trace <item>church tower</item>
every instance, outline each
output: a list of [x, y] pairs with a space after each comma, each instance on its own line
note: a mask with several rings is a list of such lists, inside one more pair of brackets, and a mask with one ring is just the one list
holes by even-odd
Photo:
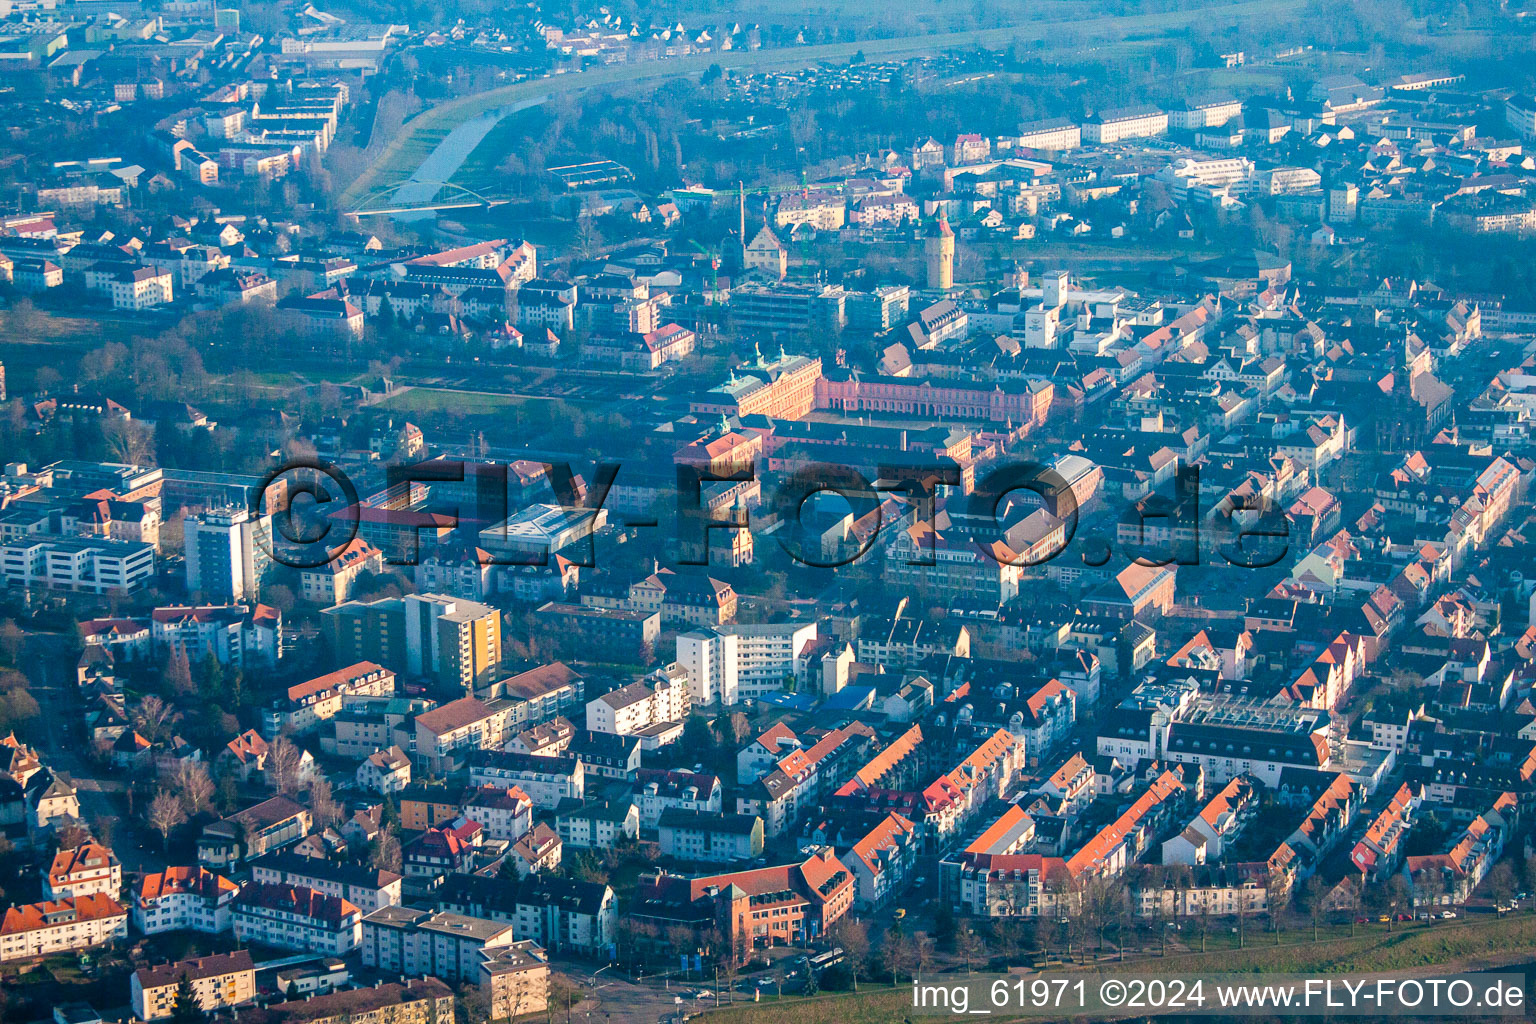
[[929, 290], [949, 291], [953, 286], [953, 269], [955, 249], [955, 239], [944, 214], [940, 213], [938, 220], [931, 223], [925, 233], [924, 248], [926, 267], [926, 285]]

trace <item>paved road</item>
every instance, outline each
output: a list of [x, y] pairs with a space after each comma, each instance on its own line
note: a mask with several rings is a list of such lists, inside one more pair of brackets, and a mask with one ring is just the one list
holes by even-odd
[[127, 813], [126, 782], [121, 775], [97, 767], [86, 758], [82, 710], [71, 676], [73, 668], [65, 650], [66, 639], [58, 634], [40, 633], [29, 637], [28, 655], [35, 667], [32, 674], [34, 695], [44, 710], [45, 737], [41, 745], [45, 764], [69, 777], [76, 787], [80, 805], [80, 817], [87, 827], [93, 827], [99, 818], [113, 821], [109, 842], [127, 872], [160, 867], [164, 862], [158, 837]]
[[616, 87], [701, 73], [711, 65], [750, 71], [812, 67], [824, 61], [845, 60], [861, 49], [872, 60], [968, 46], [1005, 47], [1016, 41], [1052, 40], [1070, 31], [1073, 46], [1080, 47], [1089, 39], [1174, 31], [1190, 24], [1233, 21], [1254, 16], [1272, 18], [1282, 12], [1300, 10], [1305, 0], [1240, 0], [1184, 10], [1132, 16], [1105, 16], [1068, 22], [1032, 20], [990, 29], [940, 34], [927, 34], [812, 46], [695, 55], [647, 63], [601, 67], [519, 83], [447, 101], [416, 116], [392, 139], [345, 190], [338, 204], [350, 209], [372, 189], [406, 178], [415, 168], [399, 165], [416, 133], [450, 130], [489, 111], [538, 98], [591, 88]]

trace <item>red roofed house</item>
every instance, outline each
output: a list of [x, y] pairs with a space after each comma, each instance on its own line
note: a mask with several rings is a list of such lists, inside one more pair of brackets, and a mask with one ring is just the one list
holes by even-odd
[[677, 925], [691, 930], [690, 944], [704, 944], [712, 931], [726, 937], [731, 958], [738, 963], [746, 960], [751, 950], [776, 945], [807, 945], [822, 935], [853, 906], [856, 888], [853, 873], [827, 848], [802, 862], [690, 879], [662, 871], [642, 876], [630, 911], [631, 920], [656, 926], [662, 936]]
[[881, 907], [905, 886], [922, 851], [922, 838], [913, 822], [896, 812], [891, 812], [867, 834], [855, 842], [842, 859], [853, 873], [856, 887], [855, 902], [862, 911]]
[[199, 866], [170, 866], [163, 871], [147, 874], [140, 884], [132, 910], [134, 926], [142, 933], [150, 935], [168, 931], [188, 930], [210, 934], [222, 933], [230, 928], [231, 908], [240, 888], [230, 879]]
[[341, 711], [349, 698], [388, 697], [395, 694], [395, 674], [372, 661], [362, 661], [287, 688], [287, 706], [269, 713], [268, 734], [274, 735], [286, 729], [301, 733], [312, 730]]
[[233, 905], [232, 923], [235, 940], [241, 943], [255, 942], [279, 948], [344, 957], [361, 943], [362, 913], [351, 902], [339, 897], [320, 893], [308, 887], [251, 882], [244, 887]]
[[301, 597], [325, 608], [347, 601], [358, 577], [365, 571], [378, 572], [383, 568], [383, 552], [357, 536], [323, 565], [301, 570]]
[[0, 963], [87, 948], [127, 937], [128, 911], [111, 897], [98, 894], [10, 907], [0, 925]]
[[180, 645], [193, 665], [211, 653], [221, 664], [243, 668], [261, 664], [274, 665], [280, 657], [281, 612], [268, 605], [233, 604], [213, 606], [170, 606], [153, 609], [151, 620], [151, 631], [154, 647], [161, 651]]
[[116, 898], [122, 889], [121, 865], [110, 849], [94, 842], [89, 842], [68, 850], [61, 850], [55, 855], [44, 877], [43, 893], [46, 898], [51, 900], [100, 894]]

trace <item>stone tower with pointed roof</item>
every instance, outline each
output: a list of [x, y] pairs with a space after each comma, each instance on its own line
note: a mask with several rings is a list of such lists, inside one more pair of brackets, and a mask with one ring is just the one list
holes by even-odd
[[953, 287], [953, 269], [955, 249], [955, 239], [944, 214], [940, 213], [938, 219], [930, 224], [925, 232], [924, 249], [926, 268], [926, 287], [932, 290], [947, 291]]

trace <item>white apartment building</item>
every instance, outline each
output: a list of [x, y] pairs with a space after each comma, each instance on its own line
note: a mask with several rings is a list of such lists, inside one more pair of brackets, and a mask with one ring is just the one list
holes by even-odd
[[762, 855], [764, 836], [762, 819], [755, 815], [743, 815], [670, 808], [662, 812], [658, 823], [659, 841], [662, 854], [685, 861], [730, 864], [745, 862]]
[[401, 903], [402, 875], [396, 872], [370, 868], [360, 864], [335, 862], [285, 851], [281, 851], [260, 857], [250, 863], [252, 882], [270, 886], [297, 886], [348, 902], [364, 914]]
[[1320, 187], [1322, 180], [1320, 174], [1311, 168], [1284, 166], [1264, 171], [1260, 177], [1260, 194], [1279, 195], [1312, 190]]
[[312, 731], [350, 705], [393, 696], [395, 692], [395, 674], [374, 662], [363, 661], [288, 687], [286, 705], [275, 708], [267, 713], [263, 731], [270, 739], [285, 730], [301, 733]]
[[1191, 188], [1198, 187], [1221, 188], [1250, 180], [1256, 174], [1252, 161], [1245, 157], [1202, 159], [1182, 158], [1157, 173], [1154, 178], [1169, 185], [1173, 198], [1181, 200], [1186, 198]]
[[1505, 118], [1507, 125], [1522, 137], [1528, 139], [1536, 139], [1536, 99], [1529, 95], [1522, 94], [1510, 97], [1505, 104]]
[[745, 698], [755, 698], [782, 690], [787, 682], [802, 680], [806, 669], [799, 657], [818, 636], [816, 623], [785, 623], [779, 624], [726, 625], [680, 635], [677, 642], [676, 656], [688, 679], [690, 692], [696, 702], [707, 704], [720, 701], [728, 705]]
[[488, 752], [470, 759], [470, 784], [475, 786], [494, 785], [505, 787], [515, 786], [530, 797], [535, 807], [544, 810], [554, 809], [566, 800], [582, 801], [585, 797], [585, 764], [575, 756], [522, 754], [501, 752]]
[[632, 683], [588, 702], [586, 714], [587, 727], [590, 731], [622, 736], [634, 735], [654, 725], [667, 722], [679, 722], [687, 717], [691, 703], [690, 690], [686, 675], [659, 673], [645, 680]]
[[184, 518], [184, 537], [186, 585], [189, 593], [202, 593], [206, 599], [222, 602], [236, 602], [249, 598], [253, 600], [259, 595], [260, 582], [271, 563], [272, 540], [270, 516], [252, 517], [247, 508], [231, 506]]
[[1051, 118], [1022, 125], [1014, 142], [1015, 147], [1051, 151], [1064, 151], [1078, 148], [1082, 141], [1082, 128], [1067, 118]]
[[1222, 99], [1187, 105], [1183, 108], [1170, 111], [1168, 115], [1169, 124], [1172, 128], [1186, 130], [1195, 130], [1223, 125], [1241, 115], [1242, 103], [1235, 99]]
[[362, 913], [349, 901], [302, 886], [265, 884], [254, 881], [244, 886], [233, 907], [232, 924], [235, 940], [245, 943], [253, 942], [278, 948], [344, 957], [360, 944]]
[[43, 877], [43, 892], [46, 899], [53, 900], [99, 894], [117, 898], [122, 888], [122, 865], [109, 849], [94, 842], [88, 842], [72, 849], [58, 851]]
[[232, 905], [240, 889], [232, 880], [201, 867], [173, 866], [145, 876], [135, 896], [132, 911], [134, 927], [143, 934], [152, 935], [170, 931], [193, 931], [209, 934], [223, 933], [231, 927]]
[[402, 907], [387, 907], [374, 912], [362, 920], [362, 965], [393, 974], [434, 977], [449, 983], [477, 982], [485, 951], [511, 945], [515, 940], [516, 929], [512, 924], [443, 911], [431, 911]]
[[509, 787], [493, 784], [480, 787], [464, 799], [461, 806], [466, 817], [482, 825], [490, 838], [516, 842], [533, 827], [533, 803], [531, 797], [516, 786]]
[[102, 894], [15, 906], [7, 910], [0, 925], [0, 963], [89, 948], [126, 937], [128, 911], [110, 897]]
[[226, 606], [168, 606], [154, 609], [151, 615], [151, 639], [156, 652], [164, 652], [174, 646], [184, 649], [190, 663], [195, 664], [211, 653], [221, 664], [242, 667], [276, 664], [280, 654], [281, 614], [277, 609], [263, 605], [234, 604]]
[[155, 548], [150, 544], [124, 541], [66, 538], [20, 539], [0, 546], [0, 577], [10, 584], [98, 594], [125, 593], [147, 585], [155, 574]]
[[114, 309], [140, 311], [173, 302], [173, 277], [171, 272], [147, 266], [134, 268], [124, 268], [111, 275], [108, 281], [108, 290]]
[[1102, 111], [1092, 116], [1084, 123], [1082, 131], [1084, 140], [1092, 143], [1109, 144], [1132, 138], [1152, 137], [1166, 133], [1169, 123], [1168, 115], [1161, 110], [1151, 107], [1130, 107]]
[[475, 750], [501, 749], [512, 736], [513, 702], [499, 699], [485, 702], [473, 697], [464, 697], [446, 704], [416, 717], [416, 758], [431, 771], [441, 771], [454, 766], [462, 757]]

